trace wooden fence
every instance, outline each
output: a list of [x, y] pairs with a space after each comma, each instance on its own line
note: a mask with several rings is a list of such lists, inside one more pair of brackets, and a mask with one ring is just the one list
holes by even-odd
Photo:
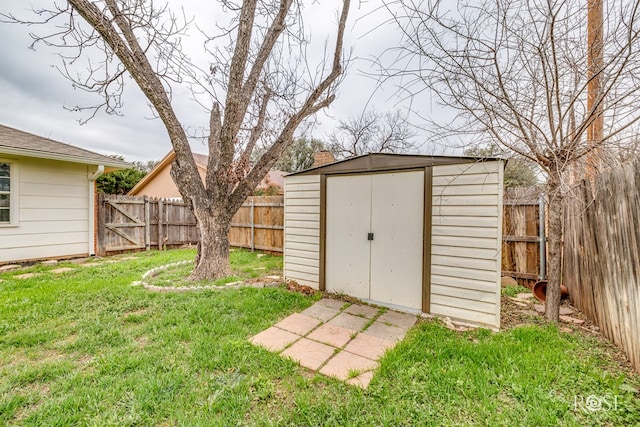
[[502, 275], [512, 277], [525, 287], [532, 288], [534, 283], [540, 279], [546, 277], [545, 246], [545, 218], [544, 199], [537, 191], [517, 191], [506, 194], [503, 206], [503, 232], [502, 255]]
[[[162, 249], [197, 243], [198, 238], [195, 220], [185, 204], [181, 201], [133, 196], [121, 196], [100, 194], [98, 204], [97, 254], [101, 256], [128, 251], [145, 250], [149, 248]], [[530, 288], [544, 273], [544, 263], [541, 271], [540, 242], [540, 206], [537, 193], [509, 193], [505, 199], [503, 223], [502, 274], [515, 278], [521, 284]], [[284, 207], [283, 196], [250, 196], [233, 218], [229, 238], [232, 246], [261, 250], [276, 253], [283, 253], [284, 223]]]
[[[97, 214], [97, 254], [101, 256], [128, 251], [139, 251], [154, 248], [161, 249], [197, 243], [198, 237], [195, 219], [185, 204], [181, 201], [134, 196], [120, 196], [99, 194]], [[232, 246], [256, 249], [272, 252], [282, 252], [283, 242], [283, 229], [284, 205], [282, 196], [251, 196], [233, 217], [229, 238]]]
[[563, 283], [568, 287], [572, 303], [597, 324], [603, 333], [626, 353], [635, 369], [640, 372], [640, 273], [640, 161], [599, 175], [595, 180], [592, 191], [591, 183], [585, 182], [575, 188], [565, 210], [565, 229]]
[[233, 217], [229, 237], [232, 246], [255, 249], [282, 254], [284, 245], [284, 196], [250, 196], [243, 205]]

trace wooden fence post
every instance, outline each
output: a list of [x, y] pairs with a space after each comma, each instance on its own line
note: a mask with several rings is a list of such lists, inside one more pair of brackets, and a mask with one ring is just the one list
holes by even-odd
[[255, 208], [254, 201], [253, 199], [251, 200], [250, 209], [251, 209], [250, 213], [251, 233], [251, 251], [253, 252], [255, 249], [255, 225], [254, 212]]
[[98, 203], [97, 210], [98, 222], [97, 220], [98, 229], [97, 236], [96, 255], [101, 257], [106, 255], [105, 242], [105, 217], [106, 213], [105, 211], [104, 194], [100, 192], [98, 194]]
[[539, 256], [540, 260], [539, 271], [539, 280], [543, 280], [546, 279], [546, 238], [545, 223], [546, 219], [545, 208], [545, 201], [543, 193], [539, 200]]
[[149, 200], [147, 196], [144, 196], [144, 204], [145, 226], [145, 250], [148, 251], [150, 250], [150, 211]]
[[162, 246], [163, 238], [163, 223], [162, 225], [163, 219], [163, 200], [159, 198], [158, 203], [158, 250], [162, 250], [163, 244]]

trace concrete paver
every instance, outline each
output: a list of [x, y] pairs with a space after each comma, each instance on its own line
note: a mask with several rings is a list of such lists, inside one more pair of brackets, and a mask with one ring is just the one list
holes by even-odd
[[364, 389], [368, 387], [369, 384], [373, 377], [374, 373], [373, 371], [368, 371], [361, 374], [356, 377], [346, 380], [346, 383], [352, 385], [357, 386]]
[[300, 314], [317, 319], [323, 322], [325, 322], [330, 319], [336, 316], [340, 312], [339, 309], [330, 308], [319, 304], [315, 304], [301, 312]]
[[330, 358], [334, 354], [337, 348], [304, 338], [302, 338], [291, 346], [282, 352], [281, 355], [288, 357], [300, 363], [300, 365], [312, 370], [316, 370]]
[[368, 319], [362, 317], [356, 316], [343, 312], [338, 315], [327, 322], [328, 325], [337, 326], [347, 329], [353, 332], [357, 332], [363, 329], [364, 327], [369, 321]]
[[101, 263], [99, 262], [86, 262], [88, 263], [78, 264], [82, 267], [95, 267], [101, 265]]
[[255, 345], [263, 347], [270, 351], [280, 351], [292, 343], [300, 339], [300, 336], [288, 331], [280, 329], [274, 326], [269, 328], [266, 330], [261, 332], [250, 339], [250, 341]]
[[365, 357], [372, 360], [377, 360], [384, 354], [386, 350], [395, 346], [395, 342], [386, 340], [375, 336], [364, 333], [360, 333], [344, 347], [345, 351]]
[[406, 333], [406, 329], [400, 328], [395, 326], [389, 325], [375, 321], [370, 327], [366, 329], [363, 333], [368, 335], [372, 335], [381, 339], [393, 342], [399, 341], [403, 339]]
[[344, 381], [349, 384], [357, 387], [366, 388], [374, 376], [374, 370], [379, 366], [378, 359], [404, 337], [408, 329], [416, 323], [417, 319], [415, 315], [388, 311], [384, 313], [371, 324], [366, 326], [380, 313], [381, 309], [363, 304], [350, 304], [343, 301], [329, 298], [324, 298], [300, 313], [294, 313], [266, 330], [250, 338], [250, 342], [298, 362], [301, 366]]
[[407, 329], [411, 327], [415, 324], [417, 320], [417, 316], [409, 314], [392, 311], [388, 311], [383, 314], [377, 319], [378, 322], [385, 323], [402, 328]]
[[70, 271], [74, 270], [74, 268], [66, 267], [63, 267], [59, 268], [50, 270], [50, 272], [56, 274], [61, 274]]
[[361, 316], [370, 319], [374, 317], [380, 310], [375, 307], [357, 304], [353, 304], [343, 311], [347, 313], [358, 316]]
[[343, 309], [341, 308], [347, 304], [343, 301], [329, 298], [323, 298], [316, 303], [317, 304], [330, 308], [332, 308], [338, 310]]
[[321, 321], [317, 319], [303, 315], [299, 313], [294, 313], [289, 316], [276, 324], [275, 326], [281, 329], [289, 331], [301, 336], [305, 335], [319, 325]]
[[359, 374], [377, 368], [378, 364], [377, 362], [345, 351], [341, 351], [328, 361], [327, 364], [322, 367], [319, 372], [325, 375], [335, 377], [342, 380], [347, 380], [356, 372]]
[[312, 332], [307, 337], [310, 339], [334, 346], [334, 347], [341, 348], [350, 341], [354, 332], [351, 330], [337, 326], [326, 324], [324, 324]]

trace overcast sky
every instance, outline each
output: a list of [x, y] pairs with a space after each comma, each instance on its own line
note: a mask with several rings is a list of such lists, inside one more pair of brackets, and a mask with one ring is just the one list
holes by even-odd
[[[41, 45], [35, 51], [30, 49], [29, 31], [45, 33], [44, 29], [0, 23], [0, 123], [12, 127], [105, 154], [122, 154], [127, 161], [158, 160], [170, 150], [171, 145], [163, 125], [158, 119], [148, 119], [151, 115], [145, 99], [132, 81], [126, 89], [122, 116], [115, 116], [100, 112], [86, 124], [80, 125], [77, 121], [87, 118], [88, 113], [71, 112], [65, 109], [80, 105], [91, 105], [100, 100], [96, 96], [74, 88], [56, 69], [61, 63], [56, 51]], [[377, 1], [352, 2], [345, 49], [352, 49], [354, 60], [339, 90], [337, 98], [327, 111], [318, 115], [319, 126], [313, 131], [313, 136], [322, 139], [331, 131], [339, 119], [358, 115], [369, 105], [381, 112], [390, 111], [401, 106], [393, 95], [395, 91], [393, 85], [378, 87], [376, 81], [362, 74], [372, 70], [369, 60], [398, 41], [398, 33]], [[321, 43], [335, 26], [338, 1], [325, 1], [311, 5], [313, 19], [307, 23], [313, 38]], [[183, 123], [189, 126], [207, 126], [207, 116], [201, 107], [189, 101], [185, 94], [184, 99], [176, 99], [178, 113]], [[21, 0], [2, 0], [0, 12], [36, 19], [26, 11], [33, 5], [45, 5], [54, 1], [34, 0], [38, 3]], [[204, 0], [182, 0], [186, 13], [197, 17], [196, 21], [201, 24], [212, 15], [211, 2]], [[202, 44], [196, 41], [194, 36], [193, 42], [184, 44], [192, 56], [204, 55]], [[206, 152], [206, 147], [195, 140], [191, 145], [195, 152]], [[430, 114], [431, 106], [429, 99], [423, 99], [422, 114]], [[180, 3], [172, 0], [172, 7]]]

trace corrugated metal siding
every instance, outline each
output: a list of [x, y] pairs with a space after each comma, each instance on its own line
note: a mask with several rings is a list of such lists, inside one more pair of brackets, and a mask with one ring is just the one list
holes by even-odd
[[295, 280], [299, 283], [319, 289], [320, 229], [320, 175], [315, 175], [285, 177], [285, 206], [284, 265], [284, 274], [286, 279]]
[[502, 182], [502, 162], [482, 162], [476, 163], [433, 167], [431, 289], [431, 313], [452, 318], [499, 327], [500, 319], [500, 273]]

